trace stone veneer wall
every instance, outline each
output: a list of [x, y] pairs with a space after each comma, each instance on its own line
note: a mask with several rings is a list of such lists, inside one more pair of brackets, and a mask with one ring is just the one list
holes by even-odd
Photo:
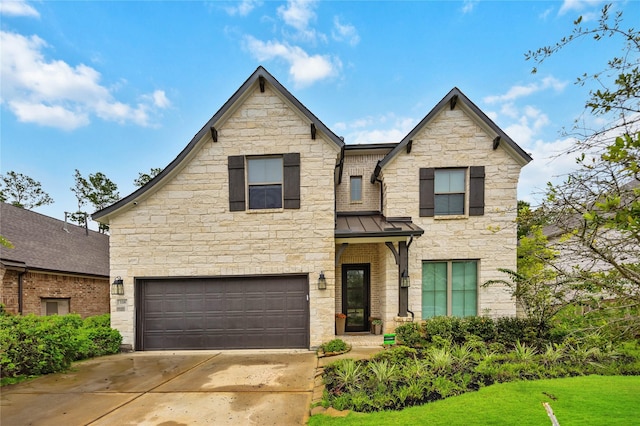
[[[380, 211], [380, 183], [370, 184], [370, 178], [377, 162], [383, 158], [384, 154], [353, 154], [346, 152], [342, 177], [342, 183], [336, 187], [336, 196], [337, 204], [336, 208], [338, 212], [361, 211]], [[362, 201], [358, 202], [352, 202], [350, 198], [350, 176], [362, 176]]]
[[[314, 347], [334, 337], [335, 257], [334, 232], [334, 170], [340, 149], [319, 132], [315, 141], [311, 139], [309, 122], [267, 84], [263, 94], [256, 85], [249, 90], [241, 106], [229, 114], [225, 121], [217, 125], [218, 142], [214, 143], [208, 134], [201, 147], [174, 177], [130, 209], [112, 218], [110, 244], [112, 276], [122, 276], [125, 284], [125, 297], [112, 298], [112, 326], [120, 330], [126, 344], [135, 345], [135, 321], [134, 278], [154, 276], [188, 277], [193, 276], [229, 276], [298, 273], [309, 274], [310, 308], [310, 346]], [[227, 157], [231, 155], [257, 155], [280, 154], [298, 151], [301, 158], [301, 209], [229, 212]], [[317, 290], [317, 278], [323, 270], [328, 282], [327, 290]]]
[[[409, 272], [412, 282], [409, 292], [409, 309], [415, 311], [417, 320], [421, 318], [421, 277], [422, 260], [479, 259], [479, 298], [478, 314], [488, 314], [492, 316], [513, 316], [516, 312], [515, 303], [505, 287], [495, 286], [484, 288], [480, 286], [486, 280], [504, 278], [497, 268], [516, 269], [516, 234], [517, 186], [521, 165], [502, 147], [492, 150], [492, 138], [460, 106], [453, 110], [445, 108], [414, 136], [411, 154], [402, 152], [383, 169], [385, 196], [384, 213], [388, 216], [410, 216], [416, 224], [425, 230], [424, 235], [414, 241], [409, 250]], [[485, 166], [485, 214], [481, 216], [443, 217], [419, 217], [419, 169], [423, 167], [464, 167], [468, 166]]]
[[[42, 310], [41, 299], [47, 298], [70, 299], [69, 304], [70, 313], [80, 314], [82, 318], [109, 313], [109, 300], [110, 284], [108, 279], [93, 278], [77, 276], [28, 272], [23, 277], [23, 315], [30, 314], [41, 315]], [[19, 272], [10, 270], [3, 270], [2, 279], [2, 292], [0, 300], [5, 306], [6, 311], [14, 314], [18, 314], [18, 282]]]

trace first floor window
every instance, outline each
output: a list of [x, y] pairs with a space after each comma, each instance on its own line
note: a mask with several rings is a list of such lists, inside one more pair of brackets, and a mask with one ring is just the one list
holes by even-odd
[[422, 268], [422, 315], [423, 319], [439, 316], [456, 316], [461, 317], [477, 315], [477, 261], [424, 261]]
[[282, 208], [283, 192], [283, 157], [247, 158], [247, 172], [249, 205], [249, 209], [271, 209]]
[[69, 313], [69, 304], [70, 300], [67, 298], [41, 298], [41, 315], [45, 316], [54, 315], [65, 315]]

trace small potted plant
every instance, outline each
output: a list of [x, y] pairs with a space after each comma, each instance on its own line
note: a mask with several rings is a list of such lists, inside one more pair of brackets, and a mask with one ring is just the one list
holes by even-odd
[[337, 313], [335, 314], [336, 334], [339, 335], [343, 335], [345, 332], [346, 318], [346, 314], [342, 313]]
[[381, 319], [373, 319], [372, 322], [373, 330], [374, 334], [378, 335], [382, 334], [382, 325], [383, 323]]

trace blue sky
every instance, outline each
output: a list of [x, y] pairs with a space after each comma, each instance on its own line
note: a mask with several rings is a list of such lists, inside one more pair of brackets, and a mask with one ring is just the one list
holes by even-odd
[[[0, 172], [15, 171], [39, 180], [56, 203], [35, 210], [62, 219], [65, 211], [76, 210], [73, 175], [76, 168], [84, 175], [101, 171], [117, 184], [122, 198], [134, 190], [133, 179], [153, 167], [165, 167], [258, 66], [262, 65], [346, 143], [397, 142], [416, 125], [451, 88], [458, 87], [535, 159], [522, 170], [519, 197], [535, 204], [545, 183], [568, 171], [575, 164], [572, 156], [552, 157], [574, 141], [559, 132], [581, 117], [591, 126], [599, 123], [582, 114], [588, 88], [574, 85], [575, 79], [584, 72], [600, 71], [621, 46], [608, 41], [581, 40], [543, 63], [536, 74], [530, 73], [534, 64], [524, 60], [524, 53], [555, 42], [572, 30], [574, 20], [582, 14], [584, 25], [593, 25], [604, 3], [598, 0], [536, 1], [425, 1], [403, 2], [369, 1], [238, 1], [141, 2], [1, 1], [0, 6], [1, 30], [1, 131]], [[613, 10], [623, 10], [626, 28], [640, 15], [640, 2], [616, 1]]]

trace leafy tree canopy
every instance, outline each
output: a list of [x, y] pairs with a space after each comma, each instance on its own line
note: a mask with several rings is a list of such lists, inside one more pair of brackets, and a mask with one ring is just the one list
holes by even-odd
[[26, 175], [14, 171], [10, 171], [0, 177], [0, 201], [5, 202], [9, 202], [13, 205], [22, 208], [29, 209], [27, 210], [54, 203], [53, 199], [42, 188], [41, 183]]
[[161, 173], [163, 169], [161, 168], [151, 168], [149, 172], [150, 173], [144, 173], [140, 172], [138, 178], [134, 179], [134, 185], [137, 187], [141, 187], [145, 185], [160, 173]]
[[[82, 210], [85, 205], [90, 204], [94, 210], [100, 210], [119, 200], [119, 194], [117, 190], [117, 185], [100, 172], [93, 174], [89, 174], [88, 178], [83, 177], [77, 168], [74, 175], [75, 181], [75, 187], [70, 188], [75, 194], [78, 201], [78, 212], [72, 215], [72, 220], [84, 226], [85, 225], [83, 216], [88, 214]], [[108, 231], [108, 225], [100, 224], [99, 227], [100, 232]]]
[[577, 169], [568, 175], [565, 181], [556, 185], [548, 184], [547, 196], [542, 208], [547, 220], [557, 228], [555, 233], [564, 235], [556, 245], [562, 250], [562, 261], [551, 262], [565, 283], [575, 289], [589, 292], [596, 298], [614, 300], [621, 304], [640, 305], [640, 33], [633, 28], [623, 28], [623, 12], [613, 12], [613, 5], [605, 5], [598, 20], [593, 26], [585, 26], [581, 17], [576, 20], [572, 33], [555, 44], [528, 53], [526, 57], [540, 65], [547, 59], [581, 39], [591, 39], [595, 44], [606, 40], [619, 46], [618, 52], [612, 50], [613, 56], [599, 72], [584, 74], [578, 77], [576, 84], [592, 87], [585, 103], [585, 112], [593, 117], [592, 123], [607, 123], [594, 129], [574, 123], [575, 144], [566, 152], [577, 155]]

